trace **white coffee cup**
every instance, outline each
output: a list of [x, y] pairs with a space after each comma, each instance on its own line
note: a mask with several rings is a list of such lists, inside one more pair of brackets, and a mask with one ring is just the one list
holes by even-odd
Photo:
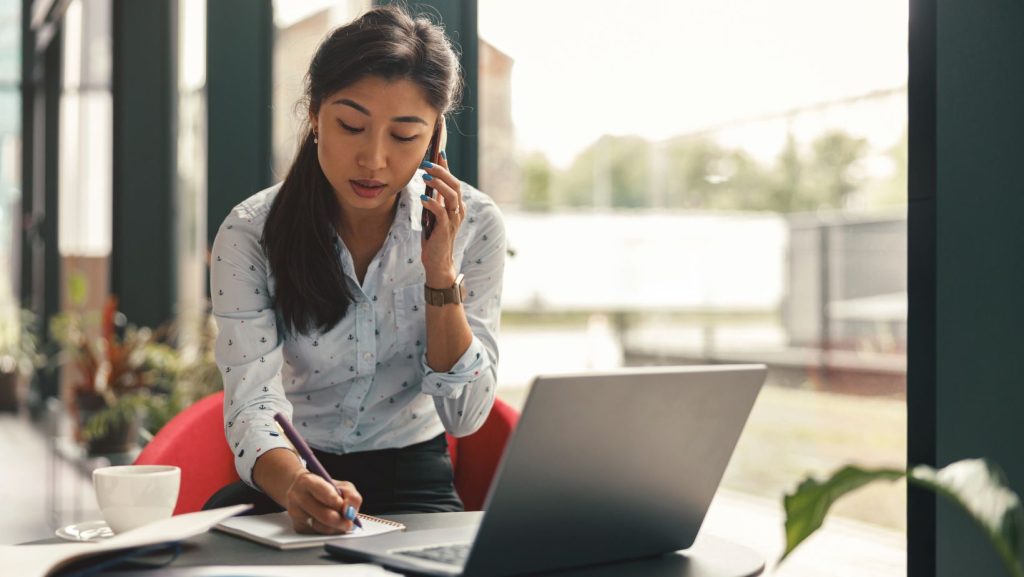
[[97, 500], [105, 521], [115, 533], [122, 533], [143, 525], [170, 517], [175, 507], [179, 492], [181, 471], [179, 467], [160, 465], [128, 465], [122, 466], [101, 467], [93, 471], [93, 481]]

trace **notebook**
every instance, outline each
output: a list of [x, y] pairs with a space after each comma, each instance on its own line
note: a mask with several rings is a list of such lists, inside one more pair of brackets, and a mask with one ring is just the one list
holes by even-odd
[[383, 534], [395, 531], [404, 531], [406, 527], [403, 524], [359, 513], [359, 518], [363, 524], [362, 528], [355, 527], [351, 533], [341, 535], [297, 534], [286, 511], [272, 514], [234, 517], [218, 523], [214, 528], [221, 531], [248, 539], [267, 546], [283, 550], [316, 547], [332, 540], [357, 538]]

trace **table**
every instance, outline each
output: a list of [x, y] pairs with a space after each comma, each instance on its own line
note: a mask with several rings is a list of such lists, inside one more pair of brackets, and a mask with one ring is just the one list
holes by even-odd
[[[658, 557], [547, 574], [562, 577], [747, 577], [761, 574], [764, 568], [764, 560], [750, 549], [713, 536], [702, 533], [693, 547], [685, 552]], [[211, 532], [189, 539], [180, 557], [169, 566], [174, 568], [214, 565], [299, 565], [335, 564], [340, 562], [327, 555], [322, 547], [285, 551], [280, 551], [216, 531]], [[437, 513], [382, 516], [405, 524], [410, 531], [454, 527], [480, 522], [482, 512], [465, 512], [461, 513]], [[149, 570], [145, 574], [157, 577], [162, 573], [158, 570]], [[115, 577], [117, 572], [101, 573]], [[56, 538], [44, 542], [60, 542]]]

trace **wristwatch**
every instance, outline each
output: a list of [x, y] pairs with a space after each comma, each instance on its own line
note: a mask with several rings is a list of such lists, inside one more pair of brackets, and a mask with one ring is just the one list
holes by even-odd
[[424, 284], [424, 294], [426, 302], [429, 305], [442, 307], [447, 304], [458, 304], [463, 302], [465, 297], [465, 288], [463, 284], [464, 275], [460, 273], [455, 280], [454, 285], [449, 288], [443, 289], [434, 289]]

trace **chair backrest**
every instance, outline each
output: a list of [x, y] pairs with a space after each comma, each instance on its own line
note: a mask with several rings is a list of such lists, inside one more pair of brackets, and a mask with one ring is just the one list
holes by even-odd
[[[219, 489], [239, 479], [234, 467], [233, 456], [225, 439], [223, 429], [223, 391], [204, 398], [182, 411], [162, 428], [136, 459], [135, 464], [152, 464], [175, 465], [182, 469], [181, 486], [174, 515], [199, 511], [207, 500]], [[454, 468], [456, 488], [468, 511], [478, 510], [482, 508], [505, 446], [519, 418], [516, 410], [497, 398], [487, 420], [474, 434], [458, 439], [448, 435], [449, 450]]]
[[519, 412], [499, 399], [495, 399], [491, 412], [482, 427], [471, 435], [461, 438], [455, 438], [448, 434], [449, 451], [451, 455], [455, 476], [455, 486], [468, 512], [482, 509], [490, 486], [492, 483], [506, 444], [519, 419]]
[[233, 457], [224, 434], [223, 423], [223, 392], [218, 392], [196, 402], [170, 420], [144, 448], [134, 464], [152, 464], [175, 465], [181, 468], [181, 484], [177, 504], [174, 511], [175, 515], [200, 510], [209, 497], [222, 487], [239, 480], [234, 465]]

